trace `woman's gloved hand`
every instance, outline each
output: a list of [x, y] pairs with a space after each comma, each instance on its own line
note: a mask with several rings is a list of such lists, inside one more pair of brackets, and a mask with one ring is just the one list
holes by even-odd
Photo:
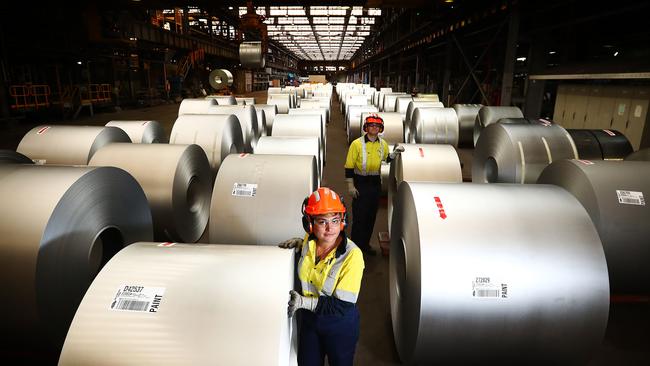
[[284, 241], [278, 244], [278, 247], [285, 249], [294, 249], [299, 248], [303, 241], [303, 238], [301, 238], [295, 237]]
[[293, 290], [290, 290], [290, 299], [288, 305], [288, 314], [291, 318], [298, 309], [305, 309], [313, 312], [316, 308], [318, 303], [318, 297], [308, 297], [300, 295], [299, 293]]

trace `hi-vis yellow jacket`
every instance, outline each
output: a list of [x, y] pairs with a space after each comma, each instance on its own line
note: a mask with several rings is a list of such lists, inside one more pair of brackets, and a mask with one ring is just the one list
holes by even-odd
[[347, 156], [345, 165], [346, 173], [346, 178], [352, 178], [352, 173], [363, 176], [380, 175], [381, 162], [387, 159], [389, 155], [389, 147], [387, 142], [382, 138], [378, 137], [376, 141], [370, 141], [367, 137], [367, 133], [359, 138], [354, 140], [350, 145]]

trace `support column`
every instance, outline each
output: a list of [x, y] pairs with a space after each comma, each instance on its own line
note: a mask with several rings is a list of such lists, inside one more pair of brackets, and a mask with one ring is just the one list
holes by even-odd
[[[541, 117], [541, 112], [543, 101], [545, 86], [545, 80], [528, 80], [527, 83], [525, 95], [525, 100], [523, 108], [523, 113], [526, 118], [536, 119]], [[528, 65], [528, 75], [533, 74], [538, 74], [542, 73], [546, 67], [547, 59], [547, 49], [545, 40], [541, 37], [537, 37], [531, 41], [530, 51], [527, 59]]]
[[505, 106], [511, 105], [512, 97], [513, 75], [516, 56], [516, 47], [518, 38], [519, 18], [518, 12], [516, 9], [511, 12], [509, 20], [509, 24], [504, 63], [502, 83], [501, 92], [500, 105]]
[[451, 72], [451, 67], [453, 47], [451, 38], [447, 36], [447, 43], [445, 55], [445, 59], [443, 80], [442, 89], [443, 87], [442, 93], [442, 97], [441, 101], [448, 107], [449, 99], [450, 82]]

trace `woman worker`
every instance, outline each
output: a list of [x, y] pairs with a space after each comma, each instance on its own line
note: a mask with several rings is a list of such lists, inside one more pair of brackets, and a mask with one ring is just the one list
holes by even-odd
[[307, 234], [304, 239], [298, 238], [289, 239], [279, 245], [284, 248], [297, 248], [300, 252], [297, 270], [301, 286], [301, 293], [291, 290], [288, 310], [290, 317], [297, 311], [301, 312], [298, 364], [302, 366], [323, 365], [326, 355], [330, 366], [352, 365], [356, 345], [359, 335], [359, 314], [356, 304], [360, 288], [364, 267], [363, 254], [357, 246], [346, 237], [344, 230], [346, 223], [346, 209], [339, 195], [330, 189], [323, 186], [306, 198], [302, 205], [303, 225]]

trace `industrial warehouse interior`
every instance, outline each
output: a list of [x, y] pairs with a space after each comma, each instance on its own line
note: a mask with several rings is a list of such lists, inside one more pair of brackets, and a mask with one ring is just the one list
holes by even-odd
[[5, 3], [0, 28], [0, 272], [2, 331], [0, 361], [13, 365], [650, 365], [650, 42], [650, 2], [622, 0], [614, 3], [579, 0], [354, 0], [90, 1], [69, 3]]

